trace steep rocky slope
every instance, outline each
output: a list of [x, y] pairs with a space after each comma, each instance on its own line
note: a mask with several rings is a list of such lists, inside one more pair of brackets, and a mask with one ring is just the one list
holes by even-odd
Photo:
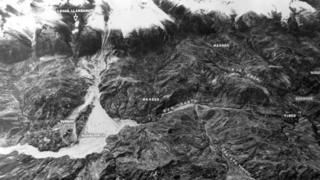
[[[236, 22], [233, 18], [217, 13], [211, 13], [207, 15], [194, 14], [181, 6], [175, 6], [168, 1], [155, 1], [160, 8], [175, 18], [176, 22], [165, 22], [166, 30], [156, 28], [134, 32], [127, 38], [122, 37], [121, 32], [114, 30], [104, 39], [100, 40], [99, 33], [88, 27], [82, 33], [92, 32], [87, 39], [79, 37], [77, 47], [90, 42], [94, 44], [107, 39], [102, 49], [109, 67], [101, 73], [100, 90], [101, 94], [100, 103], [109, 115], [115, 119], [132, 119], [138, 122], [140, 126], [123, 128], [119, 134], [110, 136], [106, 139], [107, 144], [103, 152], [90, 155], [82, 159], [70, 159], [69, 157], [38, 159], [14, 152], [0, 156], [0, 179], [168, 179], [259, 179], [263, 180], [276, 179], [320, 179], [320, 110], [319, 101], [320, 77], [318, 73], [320, 53], [318, 11], [307, 20], [302, 16], [293, 16], [284, 23], [277, 13], [271, 19], [252, 13], [243, 14]], [[59, 50], [43, 50], [48, 46], [40, 45], [42, 53], [61, 54], [53, 58], [31, 59], [11, 65], [2, 65], [0, 82], [7, 88], [0, 89], [7, 95], [0, 99], [6, 104], [2, 107], [6, 113], [0, 122], [11, 128], [18, 125], [9, 125], [8, 121], [19, 124], [29, 119], [29, 127], [24, 125], [14, 133], [19, 138], [11, 138], [12, 144], [24, 141], [45, 150], [56, 150], [67, 145], [55, 140], [53, 145], [42, 143], [45, 135], [37, 135], [29, 141], [25, 131], [37, 132], [52, 127], [60, 120], [67, 117], [73, 109], [82, 104], [85, 93], [91, 81], [78, 73], [82, 54], [66, 48]], [[101, 46], [95, 46], [88, 51], [78, 50], [90, 55]], [[1, 131], [4, 135], [8, 128], [4, 128]], [[60, 42], [49, 35], [50, 40]]]
[[[115, 52], [118, 56], [118, 60], [111, 64], [109, 69], [105, 71], [101, 89], [104, 94], [101, 101], [107, 111], [111, 116], [123, 118], [133, 117], [143, 123], [147, 121], [152, 124], [161, 122], [168, 116], [161, 114], [169, 108], [174, 117], [171, 121], [189, 122], [187, 117], [178, 117], [178, 112], [174, 111], [175, 106], [194, 98], [198, 101], [197, 106], [201, 112], [199, 117], [192, 118], [203, 123], [202, 131], [207, 133], [207, 139], [212, 139], [209, 145], [225, 148], [235, 159], [239, 163], [257, 179], [319, 179], [319, 131], [316, 127], [319, 123], [319, 76], [310, 73], [315, 67], [319, 66], [318, 34], [315, 28], [312, 34], [304, 34], [302, 30], [293, 31], [289, 28], [281, 28], [281, 24], [275, 20], [260, 19], [264, 23], [241, 32], [237, 29], [231, 29], [225, 33], [205, 35], [197, 34], [185, 38], [181, 36], [142, 55], [132, 51], [131, 44], [119, 41], [125, 48]], [[295, 102], [295, 96], [314, 96], [317, 102]], [[184, 154], [188, 154], [191, 143], [184, 136]], [[175, 140], [174, 132], [179, 125], [171, 125], [171, 130], [166, 133]], [[160, 101], [143, 101], [143, 98], [152, 98], [160, 96]], [[195, 134], [189, 129], [191, 125], [183, 129], [190, 134]], [[227, 43], [229, 47], [218, 47], [218, 45]], [[195, 177], [186, 175], [185, 179], [191, 179]], [[295, 117], [289, 117], [288, 114], [295, 114]]]
[[[57, 55], [56, 57], [42, 58], [36, 62], [31, 60], [25, 61], [19, 64], [15, 64], [6, 75], [11, 78], [6, 87], [11, 89], [5, 95], [12, 100], [7, 102], [16, 104], [9, 105], [2, 109], [3, 114], [2, 118], [4, 119], [12, 117], [12, 120], [8, 119], [5, 123], [9, 121], [16, 122], [17, 126], [14, 131], [9, 136], [20, 138], [22, 133], [18, 131], [32, 133], [26, 137], [33, 137], [35, 133], [37, 137], [41, 135], [41, 139], [37, 140], [33, 138], [27, 141], [33, 145], [40, 147], [40, 149], [51, 149], [48, 147], [41, 148], [42, 144], [40, 141], [46, 136], [55, 136], [53, 131], [52, 133], [50, 129], [60, 121], [69, 116], [73, 110], [75, 108], [84, 102], [83, 98], [90, 83], [90, 80], [80, 76], [76, 71], [77, 69], [71, 59]], [[49, 146], [61, 146], [55, 143]], [[3, 131], [10, 130], [9, 128], [7, 129], [3, 129]], [[77, 88], [77, 92], [73, 90]], [[2, 101], [6, 100], [4, 97]], [[14, 112], [16, 115], [12, 116]], [[56, 149], [56, 147], [51, 148]]]

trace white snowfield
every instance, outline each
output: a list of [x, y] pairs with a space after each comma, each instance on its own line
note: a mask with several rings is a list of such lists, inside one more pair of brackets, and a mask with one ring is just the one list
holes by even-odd
[[[157, 27], [164, 28], [162, 23], [165, 21], [169, 21], [174, 22], [174, 19], [164, 12], [151, 0], [101, 0], [95, 4], [98, 13], [92, 13], [90, 18], [94, 21], [88, 25], [95, 29], [104, 31], [106, 26], [111, 29], [121, 30], [124, 36], [129, 36], [132, 31], [140, 29], [144, 29], [152, 27]], [[219, 12], [227, 16], [236, 15], [238, 18], [244, 14], [252, 11], [259, 15], [263, 15], [271, 18], [272, 12], [277, 12], [282, 14], [282, 19], [287, 20], [292, 12], [292, 11], [302, 13], [307, 12], [312, 13], [316, 11], [313, 7], [308, 4], [308, 3], [296, 0], [200, 0], [167, 0], [178, 6], [184, 6], [192, 12], [196, 14], [206, 14], [212, 12]], [[101, 7], [108, 3], [111, 9], [109, 20], [106, 24], [101, 23], [101, 15]], [[100, 19], [100, 23], [96, 22]]]
[[40, 9], [32, 8], [31, 4], [33, 0], [18, 1], [16, 0], [0, 0], [0, 10], [6, 12], [6, 7], [12, 7], [18, 11], [18, 14], [16, 14], [9, 12], [10, 17], [5, 19], [5, 23], [3, 25], [3, 29], [1, 29], [1, 21], [0, 24], [0, 34], [3, 34], [3, 32], [9, 32], [16, 31], [23, 34], [33, 42], [35, 37], [35, 31], [40, 28], [44, 25], [55, 26], [59, 24], [63, 24], [61, 20], [62, 18], [61, 14], [57, 13], [50, 4], [42, 3], [38, 5], [41, 7]]
[[[88, 25], [94, 29], [104, 32], [108, 29], [114, 29], [122, 31], [124, 37], [129, 36], [132, 31], [154, 27], [164, 28], [163, 21], [169, 21], [174, 22], [174, 19], [163, 11], [151, 0], [96, 0], [95, 4], [95, 8], [88, 17]], [[236, 14], [237, 18], [248, 12], [254, 12], [260, 15], [271, 16], [271, 12], [277, 12], [282, 14], [282, 20], [287, 20], [292, 12], [304, 14], [312, 13], [316, 11], [314, 8], [307, 3], [297, 0], [200, 0], [167, 0], [174, 4], [184, 6], [194, 13], [201, 13], [206, 14], [214, 11], [219, 12], [228, 16]], [[45, 1], [41, 3], [32, 3], [41, 8], [32, 8], [30, 5], [34, 0], [26, 0], [21, 2], [18, 0], [0, 0], [0, 9], [4, 11], [8, 4], [13, 7], [21, 14], [10, 14], [10, 18], [7, 18], [0, 32], [15, 30], [23, 34], [24, 34], [32, 40], [34, 37], [35, 30], [45, 24], [53, 26], [59, 24], [63, 24], [61, 20], [62, 16], [54, 10], [53, 5], [65, 4], [67, 0], [55, 0]], [[108, 22], [104, 21], [103, 7], [107, 4], [111, 9], [111, 10]], [[87, 0], [70, 0], [70, 4], [78, 6], [86, 4]]]
[[112, 10], [110, 14], [109, 20], [107, 24], [110, 29], [116, 29], [121, 30], [124, 36], [128, 36], [131, 31], [138, 29], [144, 29], [156, 26], [164, 29], [162, 22], [165, 21], [173, 21], [171, 18], [150, 0], [106, 0], [106, 2], [111, 6]]

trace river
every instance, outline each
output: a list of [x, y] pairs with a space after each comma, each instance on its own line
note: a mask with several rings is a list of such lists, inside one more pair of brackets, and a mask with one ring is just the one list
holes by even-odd
[[[50, 158], [48, 157], [56, 158], [64, 156], [68, 156], [73, 159], [78, 158], [84, 158], [87, 154], [97, 153], [101, 152], [106, 144], [105, 140], [107, 136], [118, 133], [124, 126], [135, 126], [138, 124], [134, 121], [130, 120], [114, 120], [110, 118], [101, 105], [99, 100], [100, 98], [100, 94], [98, 86], [100, 82], [100, 72], [106, 68], [106, 64], [104, 62], [103, 58], [97, 55], [88, 60], [84, 58], [80, 60], [79, 65], [79, 73], [84, 76], [93, 80], [93, 84], [89, 87], [86, 95], [84, 104], [75, 109], [67, 119], [75, 119], [88, 105], [92, 104], [94, 105], [91, 113], [88, 118], [87, 122], [80, 136], [78, 143], [70, 147], [62, 148], [57, 152], [47, 151], [39, 151], [36, 147], [26, 144], [23, 145], [19, 144], [14, 146], [8, 147], [0, 147], [0, 154], [8, 154], [14, 151], [16, 151], [21, 154], [31, 155], [36, 158]], [[104, 136], [92, 137], [85, 135], [88, 134], [104, 134]]]

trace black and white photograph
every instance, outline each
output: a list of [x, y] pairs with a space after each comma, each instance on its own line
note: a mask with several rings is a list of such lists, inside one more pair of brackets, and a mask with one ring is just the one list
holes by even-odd
[[0, 0], [0, 180], [320, 180], [320, 0]]

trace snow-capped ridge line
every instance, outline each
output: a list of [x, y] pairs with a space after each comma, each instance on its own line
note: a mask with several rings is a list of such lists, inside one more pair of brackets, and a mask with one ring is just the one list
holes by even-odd
[[[156, 27], [160, 27], [162, 29], [166, 28], [163, 23], [167, 21], [173, 22], [172, 18], [158, 7], [153, 1], [145, 0], [121, 0], [123, 1], [115, 0], [100, 0], [102, 1], [96, 2], [96, 6], [93, 12], [89, 16], [87, 25], [99, 31], [106, 31], [107, 29], [114, 30], [120, 30], [125, 37], [129, 36], [131, 32], [136, 31], [142, 29], [148, 29]], [[104, 10], [106, 5], [110, 7], [109, 17], [107, 22], [101, 21], [104, 19], [103, 8]]]
[[283, 20], [287, 20], [292, 13], [307, 13], [305, 12], [314, 13], [316, 10], [312, 6], [305, 2], [298, 0], [280, 0], [282, 1], [276, 0], [200, 0], [202, 1], [196, 0], [154, 0], [155, 2], [162, 3], [167, 1], [178, 7], [178, 6], [182, 6], [186, 8], [195, 14], [200, 14], [205, 15], [214, 12], [219, 12], [229, 16], [236, 15], [238, 18], [243, 15], [249, 12], [253, 12], [259, 15], [262, 15], [267, 17], [271, 17], [273, 12], [281, 13]]
[[[235, 15], [237, 20], [246, 13], [253, 12], [259, 16], [272, 17], [274, 11], [280, 13], [284, 22], [294, 14], [300, 16], [307, 17], [316, 12], [312, 6], [305, 2], [298, 0], [207, 0], [118, 0], [96, 0], [94, 10], [87, 15], [86, 25], [97, 31], [105, 33], [111, 30], [121, 31], [124, 37], [129, 37], [135, 32], [157, 28], [159, 28], [165, 31], [170, 23], [179, 23], [184, 16], [178, 17], [170, 13], [171, 9], [178, 8], [181, 6], [190, 11], [191, 15], [200, 16], [205, 16], [209, 15], [207, 19], [209, 22], [208, 26], [212, 27], [216, 24], [210, 22], [217, 18], [228, 21]], [[33, 0], [26, 0], [21, 2], [17, 0], [4, 0], [0, 2], [0, 10], [5, 11], [5, 7], [9, 5], [18, 11], [18, 14], [9, 13], [11, 16], [5, 19], [2, 30], [0, 25], [0, 34], [14, 30], [25, 36], [34, 44], [35, 38], [35, 31], [45, 25], [53, 27], [64, 25], [63, 19], [62, 15], [55, 10], [58, 5], [65, 2], [65, 0], [56, 0], [36, 3], [37, 8], [32, 7]], [[86, 0], [71, 0], [69, 3], [73, 6], [83, 6]], [[162, 6], [166, 2], [171, 5]], [[192, 24], [185, 23], [187, 26]], [[212, 16], [215, 12], [216, 15]]]

